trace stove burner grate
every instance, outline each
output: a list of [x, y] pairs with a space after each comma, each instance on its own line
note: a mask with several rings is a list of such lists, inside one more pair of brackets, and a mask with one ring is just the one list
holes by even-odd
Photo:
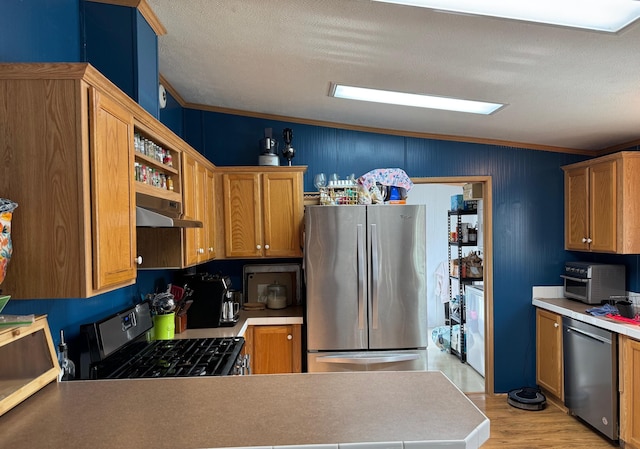
[[153, 341], [133, 345], [129, 348], [124, 348], [106, 359], [95, 367], [96, 378], [104, 379], [175, 377], [219, 376], [232, 374], [234, 366], [245, 340], [234, 336], [233, 338], [211, 338]]

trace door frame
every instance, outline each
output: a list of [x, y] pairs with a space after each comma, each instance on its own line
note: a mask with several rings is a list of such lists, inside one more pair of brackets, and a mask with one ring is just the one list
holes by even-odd
[[484, 225], [483, 234], [484, 253], [483, 268], [483, 278], [485, 297], [485, 394], [494, 396], [494, 334], [493, 311], [493, 229], [492, 218], [493, 214], [492, 195], [492, 176], [458, 176], [454, 177], [415, 177], [410, 180], [415, 184], [437, 184], [462, 185], [468, 183], [483, 183], [483, 221]]

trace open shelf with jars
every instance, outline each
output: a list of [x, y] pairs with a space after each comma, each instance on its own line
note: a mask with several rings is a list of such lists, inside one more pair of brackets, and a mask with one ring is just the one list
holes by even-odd
[[150, 138], [137, 128], [134, 133], [134, 146], [135, 150], [134, 173], [136, 192], [159, 197], [182, 203], [180, 171], [180, 153], [157, 142]]

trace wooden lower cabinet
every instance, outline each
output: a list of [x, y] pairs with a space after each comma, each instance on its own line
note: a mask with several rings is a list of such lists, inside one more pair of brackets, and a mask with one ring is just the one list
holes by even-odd
[[244, 353], [250, 356], [251, 374], [300, 373], [302, 353], [301, 340], [301, 324], [292, 325], [279, 325], [249, 326], [244, 336], [245, 340]]
[[540, 309], [536, 310], [536, 378], [537, 384], [547, 392], [553, 395], [562, 402], [564, 401], [563, 375], [563, 356], [562, 333], [562, 316], [555, 313]]
[[619, 343], [620, 357], [620, 387], [620, 439], [625, 442], [625, 449], [640, 449], [640, 341], [621, 335]]

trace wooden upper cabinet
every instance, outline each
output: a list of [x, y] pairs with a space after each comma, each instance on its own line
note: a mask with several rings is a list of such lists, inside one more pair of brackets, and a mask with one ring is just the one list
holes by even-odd
[[570, 170], [565, 170], [565, 248], [568, 250], [584, 250], [588, 249], [588, 244], [585, 237], [589, 234], [589, 169], [585, 167], [581, 167]]
[[207, 243], [206, 239], [207, 235], [205, 226], [209, 223], [205, 221], [206, 200], [207, 192], [206, 193], [207, 183], [207, 170], [205, 166], [198, 163], [196, 171], [196, 220], [203, 222], [203, 228], [193, 228], [196, 232], [197, 262], [201, 263], [209, 259], [209, 254], [206, 247]]
[[302, 173], [264, 173], [262, 177], [263, 207], [265, 255], [269, 257], [302, 257], [300, 232], [304, 211], [302, 185]]
[[636, 179], [640, 164], [640, 154], [633, 152], [621, 152], [563, 167], [565, 174], [565, 249], [572, 250], [626, 254], [640, 254], [640, 184]]
[[536, 309], [536, 379], [538, 384], [548, 392], [552, 394], [557, 398], [564, 402], [563, 375], [562, 316], [545, 310]]
[[262, 227], [260, 183], [260, 175], [255, 173], [228, 173], [223, 175], [224, 203], [225, 229], [225, 252], [227, 257], [257, 257], [262, 255]]
[[130, 112], [115, 101], [95, 89], [91, 89], [91, 110], [92, 114], [90, 140], [91, 182], [91, 195], [93, 231], [93, 288], [97, 290], [129, 282], [136, 277], [135, 252], [135, 229], [132, 225], [135, 221], [135, 196], [133, 180], [133, 118]]
[[237, 257], [249, 258], [258, 257], [301, 257], [301, 225], [303, 218], [303, 174], [307, 167], [275, 167], [271, 168], [259, 167], [227, 168], [223, 173], [223, 194], [225, 233], [225, 255], [230, 258]]
[[198, 161], [193, 153], [183, 152], [183, 178], [184, 218], [203, 222], [203, 228], [185, 228], [183, 232], [185, 241], [184, 252], [184, 266], [192, 266], [215, 258], [215, 213], [214, 194], [215, 180], [213, 170], [203, 161]]
[[216, 221], [216, 209], [215, 198], [216, 182], [215, 173], [211, 170], [207, 169], [205, 173], [205, 196], [203, 222], [204, 224], [204, 245], [208, 260], [216, 258], [217, 235], [216, 228], [218, 224]]
[[127, 106], [130, 100], [88, 64], [0, 64], [0, 146], [3, 160], [0, 177], [1, 195], [18, 203], [12, 222], [13, 254], [2, 289], [14, 299], [88, 297], [133, 284], [136, 278], [135, 253], [136, 248], [132, 159], [133, 146], [133, 115]]
[[[182, 175], [183, 181], [183, 218], [191, 220], [197, 220], [198, 212], [198, 185], [197, 160], [187, 153], [183, 153]], [[199, 228], [184, 228], [184, 266], [191, 266], [198, 263], [199, 243]]]
[[592, 165], [589, 170], [589, 210], [590, 226], [589, 238], [592, 240], [589, 242], [591, 251], [602, 252], [615, 252], [617, 249], [616, 241], [617, 203], [618, 199], [616, 194], [617, 186], [617, 162], [609, 160]]

